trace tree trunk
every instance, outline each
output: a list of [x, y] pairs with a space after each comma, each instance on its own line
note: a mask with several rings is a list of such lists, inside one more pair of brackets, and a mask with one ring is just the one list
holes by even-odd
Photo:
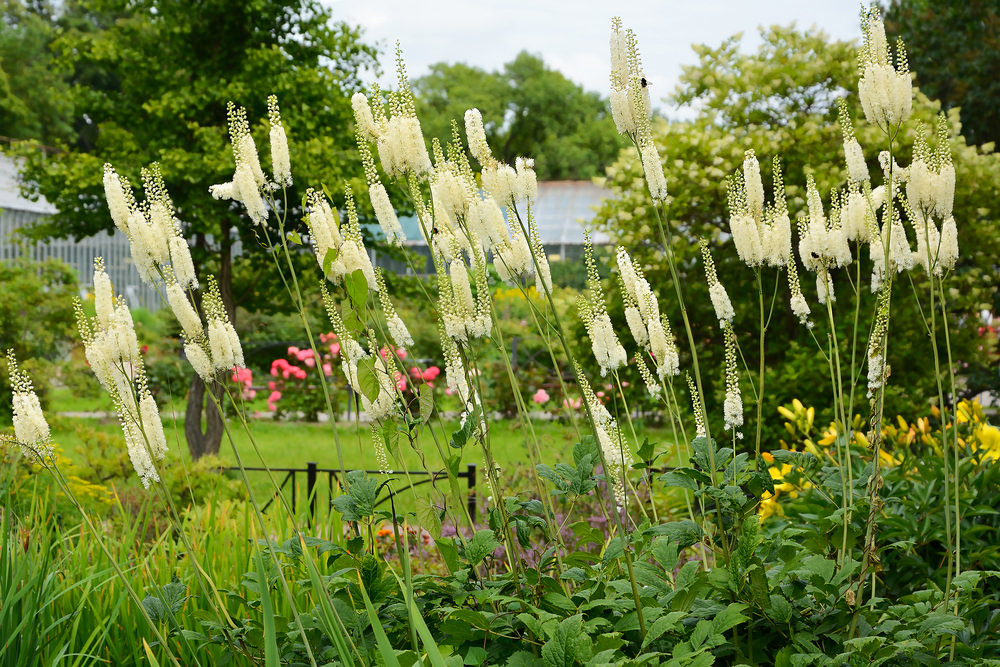
[[[206, 385], [196, 373], [191, 382], [185, 414], [184, 430], [190, 454], [194, 460], [206, 455], [218, 455], [224, 431], [223, 419], [210, 396], [206, 395]], [[227, 218], [223, 218], [220, 225], [219, 273], [217, 278], [221, 297], [230, 320], [235, 327], [235, 308], [232, 283], [232, 242], [230, 238], [231, 224]], [[225, 393], [223, 385], [217, 381], [211, 388], [219, 404], [223, 404]], [[196, 245], [204, 245], [205, 237], [199, 234], [196, 238]], [[221, 382], [228, 382], [228, 372], [222, 374]], [[203, 416], [205, 424], [204, 431], [202, 428]]]
[[[210, 396], [206, 396], [206, 385], [199, 376], [195, 374], [190, 386], [184, 424], [185, 435], [192, 459], [196, 460], [205, 455], [217, 455], [220, 449], [221, 440], [224, 432], [223, 420]], [[216, 383], [213, 388], [217, 400], [221, 401], [223, 392], [222, 386]], [[202, 431], [202, 417], [204, 413], [206, 425]]]

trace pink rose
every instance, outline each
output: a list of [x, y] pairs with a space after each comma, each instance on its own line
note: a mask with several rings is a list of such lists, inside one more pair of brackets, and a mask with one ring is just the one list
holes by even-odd
[[299, 351], [299, 348], [295, 346], [291, 346], [287, 348], [287, 355], [290, 356], [297, 355]]
[[268, 390], [274, 392], [272, 391], [276, 391], [277, 386], [275, 382], [273, 381], [269, 381], [268, 384]]
[[424, 371], [422, 375], [422, 379], [426, 381], [431, 381], [437, 378], [440, 374], [440, 369], [436, 366], [430, 366]]
[[542, 405], [550, 400], [550, 395], [541, 387], [533, 396], [533, 401], [537, 404]]
[[324, 374], [328, 377], [332, 375], [332, 367], [330, 363], [324, 363], [322, 367]]

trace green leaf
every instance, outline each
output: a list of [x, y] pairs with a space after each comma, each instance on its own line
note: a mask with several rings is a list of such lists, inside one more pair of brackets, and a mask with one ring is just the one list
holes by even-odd
[[469, 649], [464, 658], [464, 665], [480, 665], [485, 662], [488, 654], [484, 648], [478, 646], [474, 646]]
[[458, 549], [455, 545], [453, 538], [443, 538], [435, 540], [435, 545], [440, 553], [445, 564], [453, 575], [458, 569]]
[[664, 570], [672, 575], [673, 571], [676, 567], [679, 559], [679, 551], [678, 542], [666, 537], [659, 537], [653, 543], [652, 548], [652, 552], [657, 562]]
[[698, 483], [691, 476], [679, 471], [672, 471], [661, 474], [658, 479], [668, 487], [675, 487], [688, 489], [697, 491], [698, 487]]
[[687, 614], [682, 611], [673, 611], [655, 620], [647, 631], [646, 636], [641, 647], [644, 651], [649, 645], [649, 644], [656, 640], [666, 632], [680, 629], [680, 622]]
[[648, 464], [652, 462], [655, 444], [650, 442], [648, 438], [645, 438], [642, 445], [637, 448], [637, 455], [640, 460]]
[[429, 421], [434, 409], [434, 405], [433, 388], [425, 383], [420, 385], [419, 390], [419, 399], [420, 417], [425, 423], [429, 423]]
[[370, 356], [358, 361], [357, 368], [357, 374], [360, 387], [355, 388], [373, 403], [377, 400], [381, 387], [379, 380], [376, 373], [376, 362], [374, 357]]
[[464, 549], [465, 558], [473, 567], [477, 565], [501, 546], [500, 542], [497, 540], [493, 531], [488, 529], [483, 529], [476, 532], [470, 539], [465, 542]]
[[434, 504], [432, 498], [425, 496], [417, 496], [415, 499], [417, 508], [416, 513], [420, 525], [434, 535], [440, 534], [442, 523], [442, 510]]
[[592, 435], [584, 435], [579, 442], [574, 445], [573, 452], [574, 463], [577, 467], [581, 467], [581, 462], [585, 457], [590, 456], [592, 460], [599, 460], [599, 455], [596, 440]]
[[359, 315], [350, 305], [350, 301], [346, 300], [342, 302], [341, 311], [341, 319], [348, 332], [356, 339], [361, 337], [365, 332], [364, 324]]
[[159, 662], [145, 638], [142, 638], [143, 648], [149, 662], [152, 667], [161, 667]]
[[367, 477], [364, 471], [355, 470], [347, 472], [347, 493], [336, 498], [332, 503], [335, 509], [342, 514], [345, 521], [356, 522], [373, 515], [375, 510], [379, 486], [377, 481]]
[[575, 615], [564, 620], [555, 627], [549, 640], [543, 646], [541, 650], [543, 664], [547, 667], [572, 667], [578, 661], [582, 662], [589, 658], [590, 638], [582, 631], [582, 615]]
[[329, 276], [333, 264], [336, 260], [339, 254], [339, 250], [336, 248], [329, 248], [325, 254], [322, 263], [322, 268], [324, 277]]
[[624, 555], [624, 543], [621, 537], [617, 537], [610, 540], [605, 549], [602, 559], [603, 564], [606, 565]]
[[369, 290], [369, 285], [364, 273], [361, 269], [357, 269], [350, 274], [345, 276], [344, 281], [346, 292], [354, 307], [359, 313], [363, 313], [365, 308]]
[[681, 521], [669, 522], [652, 527], [643, 532], [652, 535], [663, 536], [671, 540], [677, 541], [679, 549], [684, 549], [694, 544], [700, 540], [703, 534], [699, 525], [690, 520], [683, 520]]
[[265, 649], [265, 667], [279, 667], [279, 658], [274, 608], [272, 602], [264, 564], [260, 551], [256, 551], [257, 568], [260, 583], [259, 592], [261, 599], [261, 612], [264, 629]]
[[467, 416], [464, 423], [452, 435], [449, 441], [449, 445], [453, 448], [459, 449], [463, 448], [470, 438], [474, 429], [474, 424], [478, 423], [478, 408], [472, 412], [474, 413]]
[[770, 588], [763, 568], [760, 564], [754, 563], [747, 571], [751, 591], [755, 602], [762, 608], [767, 608], [770, 604]]
[[540, 664], [545, 664], [540, 662], [538, 658], [533, 654], [527, 651], [518, 651], [509, 657], [506, 663], [507, 667], [534, 667]]
[[777, 622], [783, 624], [788, 622], [791, 618], [793, 614], [793, 609], [791, 605], [784, 596], [778, 594], [770, 595], [770, 616]]
[[725, 609], [718, 613], [712, 621], [712, 633], [721, 635], [737, 625], [750, 618], [741, 613], [748, 608], [747, 605], [738, 603], [731, 603]]
[[[410, 621], [417, 631], [425, 648], [432, 667], [445, 667], [445, 662], [437, 644], [425, 623], [411, 596], [407, 596], [406, 602], [408, 614]], [[391, 572], [399, 584], [400, 589], [405, 589], [404, 583], [394, 571]]]
[[296, 245], [304, 245], [302, 240], [300, 236], [297, 231], [293, 230], [287, 233], [287, 239], [292, 243]]
[[158, 596], [148, 595], [142, 600], [142, 604], [151, 620], [158, 623], [171, 618], [176, 614], [180, 612], [186, 599], [186, 586], [174, 575], [171, 582], [160, 588]]

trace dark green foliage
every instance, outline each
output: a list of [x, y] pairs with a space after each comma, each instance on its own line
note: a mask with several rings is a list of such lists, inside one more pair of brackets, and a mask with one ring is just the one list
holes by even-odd
[[[0, 354], [12, 349], [18, 361], [32, 377], [36, 391], [44, 406], [47, 402], [47, 391], [55, 370], [54, 362], [58, 361], [70, 348], [74, 324], [72, 301], [77, 292], [77, 279], [71, 268], [61, 261], [51, 260], [39, 263], [24, 258], [0, 263]], [[6, 360], [0, 366], [0, 420], [9, 421], [11, 414], [11, 398]]]
[[889, 0], [884, 19], [888, 39], [902, 38], [907, 46], [910, 69], [916, 73], [916, 83], [930, 98], [940, 100], [944, 109], [960, 107], [963, 121], [962, 132], [971, 145], [1000, 141], [1000, 79], [995, 75], [1000, 69], [1000, 4], [995, 0], [969, 0], [965, 2], [942, 3], [925, 0]]
[[600, 175], [602, 168], [611, 163], [624, 145], [611, 122], [607, 101], [596, 93], [586, 91], [557, 71], [547, 67], [540, 57], [523, 51], [500, 71], [489, 72], [463, 64], [439, 63], [431, 66], [431, 72], [413, 83], [426, 139], [437, 138], [443, 145], [452, 139], [452, 120], [456, 121], [464, 138], [464, 114], [468, 108], [477, 108], [481, 111], [490, 145], [496, 158], [512, 165], [517, 157], [533, 157], [539, 180], [587, 179]]

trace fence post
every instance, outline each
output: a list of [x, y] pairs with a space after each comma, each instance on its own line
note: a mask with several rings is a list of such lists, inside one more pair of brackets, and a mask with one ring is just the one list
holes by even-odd
[[307, 462], [307, 468], [306, 472], [307, 478], [307, 496], [309, 503], [309, 525], [312, 529], [314, 521], [316, 502], [316, 492], [317, 472], [318, 464], [315, 462]]
[[476, 486], [477, 482], [476, 477], [476, 464], [468, 464], [467, 469], [467, 476], [469, 493], [468, 500], [468, 509], [471, 520], [475, 521], [476, 515]]

